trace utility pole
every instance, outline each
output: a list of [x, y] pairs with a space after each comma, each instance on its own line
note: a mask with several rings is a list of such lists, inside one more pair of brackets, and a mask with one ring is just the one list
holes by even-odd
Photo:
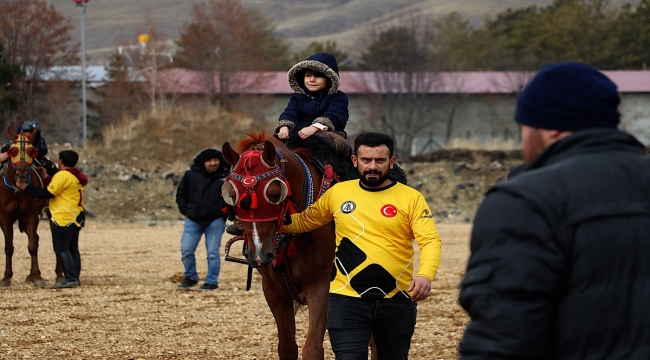
[[81, 59], [82, 85], [82, 142], [82, 146], [85, 150], [86, 147], [87, 133], [87, 120], [86, 97], [86, 76], [85, 53], [85, 25], [84, 20], [86, 7], [89, 0], [73, 0], [80, 9], [81, 33]]

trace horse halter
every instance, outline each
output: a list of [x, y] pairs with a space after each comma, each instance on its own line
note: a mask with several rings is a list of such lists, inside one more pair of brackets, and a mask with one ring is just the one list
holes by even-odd
[[37, 157], [38, 151], [30, 142], [25, 135], [20, 134], [16, 136], [16, 138], [10, 148], [8, 149], [7, 154], [11, 159], [11, 163], [13, 167], [17, 170], [27, 170], [31, 169], [33, 159]]
[[[222, 186], [222, 193], [225, 202], [233, 206], [240, 221], [247, 222], [280, 221], [286, 209], [286, 201], [291, 192], [285, 177], [284, 164], [281, 153], [276, 151], [277, 156], [280, 161], [280, 167], [276, 163], [269, 165], [262, 158], [263, 151], [251, 149], [244, 152]], [[279, 184], [279, 195], [277, 199], [271, 200], [268, 196], [269, 187], [274, 184]], [[229, 195], [232, 190], [235, 194], [234, 198]], [[260, 197], [266, 201], [259, 201]]]

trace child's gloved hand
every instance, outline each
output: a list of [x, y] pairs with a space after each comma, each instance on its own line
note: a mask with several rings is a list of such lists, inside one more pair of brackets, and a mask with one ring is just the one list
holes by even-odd
[[314, 126], [309, 126], [301, 129], [298, 133], [301, 139], [305, 139], [319, 131], [319, 130], [321, 130]]
[[284, 140], [288, 139], [289, 137], [289, 132], [288, 127], [284, 126], [282, 127], [281, 127], [278, 133], [278, 138]]

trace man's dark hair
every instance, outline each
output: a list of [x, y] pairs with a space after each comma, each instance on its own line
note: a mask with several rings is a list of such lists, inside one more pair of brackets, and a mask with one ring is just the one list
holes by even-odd
[[64, 150], [59, 153], [59, 158], [66, 167], [73, 167], [77, 164], [79, 156], [75, 151], [71, 150]]
[[389, 135], [381, 133], [371, 132], [367, 132], [359, 135], [355, 138], [354, 145], [354, 154], [357, 155], [358, 150], [361, 145], [372, 147], [377, 147], [382, 145], [386, 145], [389, 149], [390, 157], [394, 156], [393, 155], [394, 147], [394, 143], [393, 139]]

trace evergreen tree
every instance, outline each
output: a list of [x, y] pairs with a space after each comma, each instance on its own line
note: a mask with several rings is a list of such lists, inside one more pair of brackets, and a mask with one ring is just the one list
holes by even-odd
[[16, 93], [12, 91], [12, 85], [15, 79], [24, 77], [24, 72], [20, 70], [20, 65], [8, 62], [4, 55], [4, 45], [0, 43], [0, 123], [2, 127], [6, 127], [12, 114], [18, 109], [18, 97]]

